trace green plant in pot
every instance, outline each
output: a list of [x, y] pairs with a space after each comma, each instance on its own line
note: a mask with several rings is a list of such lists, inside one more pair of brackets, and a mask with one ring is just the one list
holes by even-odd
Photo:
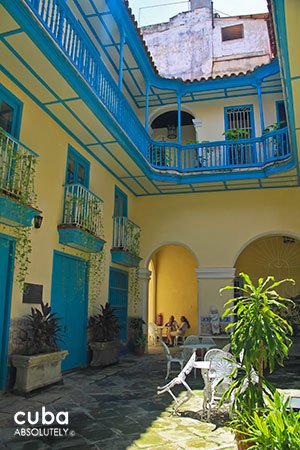
[[228, 130], [223, 133], [226, 139], [234, 141], [242, 139], [245, 139], [250, 137], [250, 132], [247, 130], [236, 128], [237, 129]]
[[139, 317], [131, 317], [129, 321], [129, 346], [133, 353], [140, 356], [144, 354], [146, 345], [147, 343], [147, 337], [143, 330], [143, 325], [144, 327], [145, 323], [143, 319]]
[[36, 389], [51, 384], [62, 381], [61, 366], [61, 362], [68, 354], [67, 350], [60, 351], [59, 343], [64, 341], [61, 339], [62, 327], [60, 321], [56, 314], [51, 311], [51, 307], [48, 304], [41, 301], [40, 309], [36, 308], [31, 308], [31, 314], [24, 316], [24, 325], [21, 330], [23, 346], [18, 350], [18, 354], [11, 354], [12, 365], [16, 367], [17, 373], [14, 390], [18, 392], [27, 394]]
[[[283, 365], [284, 359], [288, 357], [288, 352], [291, 342], [292, 328], [280, 314], [281, 311], [285, 311], [291, 300], [283, 298], [274, 290], [283, 283], [295, 281], [288, 279], [276, 282], [271, 275], [265, 279], [260, 278], [256, 287], [247, 274], [241, 273], [240, 276], [243, 281], [243, 286], [238, 288], [241, 295], [226, 302], [223, 317], [234, 317], [236, 321], [227, 326], [226, 331], [231, 331], [231, 351], [236, 361], [240, 361], [239, 376], [234, 378], [229, 388], [223, 396], [223, 401], [229, 398], [233, 398], [232, 409], [234, 419], [232, 425], [239, 441], [247, 438], [249, 422], [255, 414], [264, 415], [268, 408], [268, 399], [273, 400], [276, 389], [265, 377], [265, 371], [272, 372], [277, 365]], [[239, 449], [250, 448], [253, 442], [246, 443], [240, 442]], [[220, 292], [235, 289], [231, 286], [225, 286]]]
[[93, 354], [91, 366], [97, 367], [106, 366], [117, 363], [119, 360], [119, 356], [120, 342], [118, 338], [119, 334], [119, 330], [118, 319], [116, 315], [116, 309], [111, 307], [108, 302], [104, 306], [100, 304], [100, 311], [96, 314], [89, 317], [89, 345], [92, 350]]

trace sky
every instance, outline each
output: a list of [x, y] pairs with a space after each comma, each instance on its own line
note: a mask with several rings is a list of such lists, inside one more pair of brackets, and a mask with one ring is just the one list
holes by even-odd
[[[132, 9], [137, 21], [139, 22], [139, 26], [143, 26], [155, 23], [158, 23], [166, 21], [171, 17], [183, 11], [188, 11], [188, 1], [172, 0], [129, 0], [129, 4]], [[237, 15], [258, 13], [267, 12], [267, 5], [266, 0], [214, 0], [214, 9], [219, 11], [228, 15]]]

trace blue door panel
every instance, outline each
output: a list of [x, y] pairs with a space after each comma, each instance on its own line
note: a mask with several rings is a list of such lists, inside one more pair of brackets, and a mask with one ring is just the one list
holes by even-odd
[[110, 268], [109, 287], [109, 304], [116, 309], [116, 315], [118, 318], [118, 323], [120, 327], [120, 334], [119, 336], [122, 341], [127, 341], [127, 333], [128, 311], [128, 272], [113, 268]]
[[13, 272], [13, 257], [14, 243], [12, 240], [0, 237], [0, 390], [6, 387], [7, 369], [8, 347], [10, 316], [11, 295]]
[[85, 261], [78, 258], [55, 252], [53, 262], [51, 305], [53, 309], [61, 319], [61, 324], [63, 328], [61, 348], [68, 350], [69, 354], [63, 362], [62, 367], [63, 370], [69, 370], [80, 367], [86, 366], [87, 332], [87, 265]]

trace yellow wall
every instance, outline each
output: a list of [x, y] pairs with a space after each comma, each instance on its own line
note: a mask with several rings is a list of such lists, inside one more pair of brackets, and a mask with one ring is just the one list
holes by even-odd
[[[37, 196], [37, 205], [42, 211], [43, 221], [41, 229], [32, 229], [32, 245], [33, 249], [27, 282], [44, 285], [43, 297], [45, 302], [50, 302], [51, 294], [51, 285], [53, 250], [63, 251], [81, 256], [79, 252], [68, 247], [64, 247], [58, 243], [57, 225], [61, 223], [63, 206], [63, 186], [65, 179], [68, 144], [70, 144], [86, 158], [90, 161], [90, 190], [104, 200], [104, 237], [107, 242], [105, 246], [106, 260], [105, 277], [100, 298], [100, 303], [105, 303], [108, 298], [108, 268], [111, 262], [110, 249], [112, 245], [114, 193], [115, 185], [122, 189], [128, 196], [128, 203], [129, 215], [134, 212], [135, 197], [129, 192], [109, 173], [82, 148], [53, 120], [44, 112], [26, 95], [2, 74], [1, 83], [19, 99], [23, 102], [23, 112], [21, 126], [20, 141], [39, 154], [38, 162], [36, 168], [35, 185]], [[14, 286], [11, 313], [12, 318], [28, 312], [29, 306], [22, 303], [22, 296], [18, 287], [15, 282]], [[0, 232], [10, 233], [14, 230], [0, 225]]]
[[[224, 117], [224, 108], [228, 106], [249, 105], [253, 104], [255, 125], [255, 133], [257, 137], [261, 135], [260, 115], [257, 96], [248, 96], [246, 97], [229, 98], [204, 102], [196, 102], [183, 105], [182, 110], [187, 111], [195, 117], [201, 119], [202, 125], [199, 130], [200, 134], [200, 141], [205, 140], [214, 141], [224, 139], [223, 134], [225, 130]], [[266, 127], [277, 122], [276, 111], [276, 101], [282, 100], [283, 96], [280, 94], [269, 94], [263, 96], [263, 101], [264, 121]], [[150, 118], [149, 123], [151, 124], [154, 118], [166, 111], [176, 109], [177, 105], [170, 105], [169, 107], [153, 108], [150, 111]], [[183, 142], [187, 142], [193, 133], [190, 129], [190, 132], [183, 133]], [[156, 130], [154, 136], [160, 136], [165, 134], [160, 130]], [[187, 128], [187, 132], [190, 127], [182, 127]]]
[[[281, 235], [290, 234], [300, 237], [300, 222], [295, 215], [295, 207], [300, 201], [300, 192], [298, 188], [285, 189], [255, 190], [163, 196], [138, 199], [137, 204], [137, 220], [142, 228], [141, 254], [145, 259], [142, 264], [145, 268], [153, 252], [160, 247], [171, 243], [182, 244], [191, 250], [197, 259], [199, 268], [234, 268], [238, 256], [246, 244], [257, 237], [277, 233]], [[219, 288], [230, 283], [231, 279], [200, 279], [200, 315], [207, 315], [209, 311], [209, 305], [216, 304], [220, 309], [227, 297], [219, 297]]]
[[162, 313], [165, 324], [172, 314], [179, 325], [181, 315], [186, 316], [190, 323], [191, 327], [186, 334], [193, 334], [197, 333], [198, 316], [197, 295], [197, 283], [195, 275], [195, 271], [197, 263], [193, 255], [186, 248], [176, 245], [169, 245], [160, 249], [156, 254], [156, 303], [157, 313]]

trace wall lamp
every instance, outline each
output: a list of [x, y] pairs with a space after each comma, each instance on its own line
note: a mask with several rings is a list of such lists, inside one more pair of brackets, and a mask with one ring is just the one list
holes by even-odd
[[37, 229], [41, 228], [42, 220], [43, 222], [43, 217], [40, 215], [38, 215], [34, 217], [34, 227]]

